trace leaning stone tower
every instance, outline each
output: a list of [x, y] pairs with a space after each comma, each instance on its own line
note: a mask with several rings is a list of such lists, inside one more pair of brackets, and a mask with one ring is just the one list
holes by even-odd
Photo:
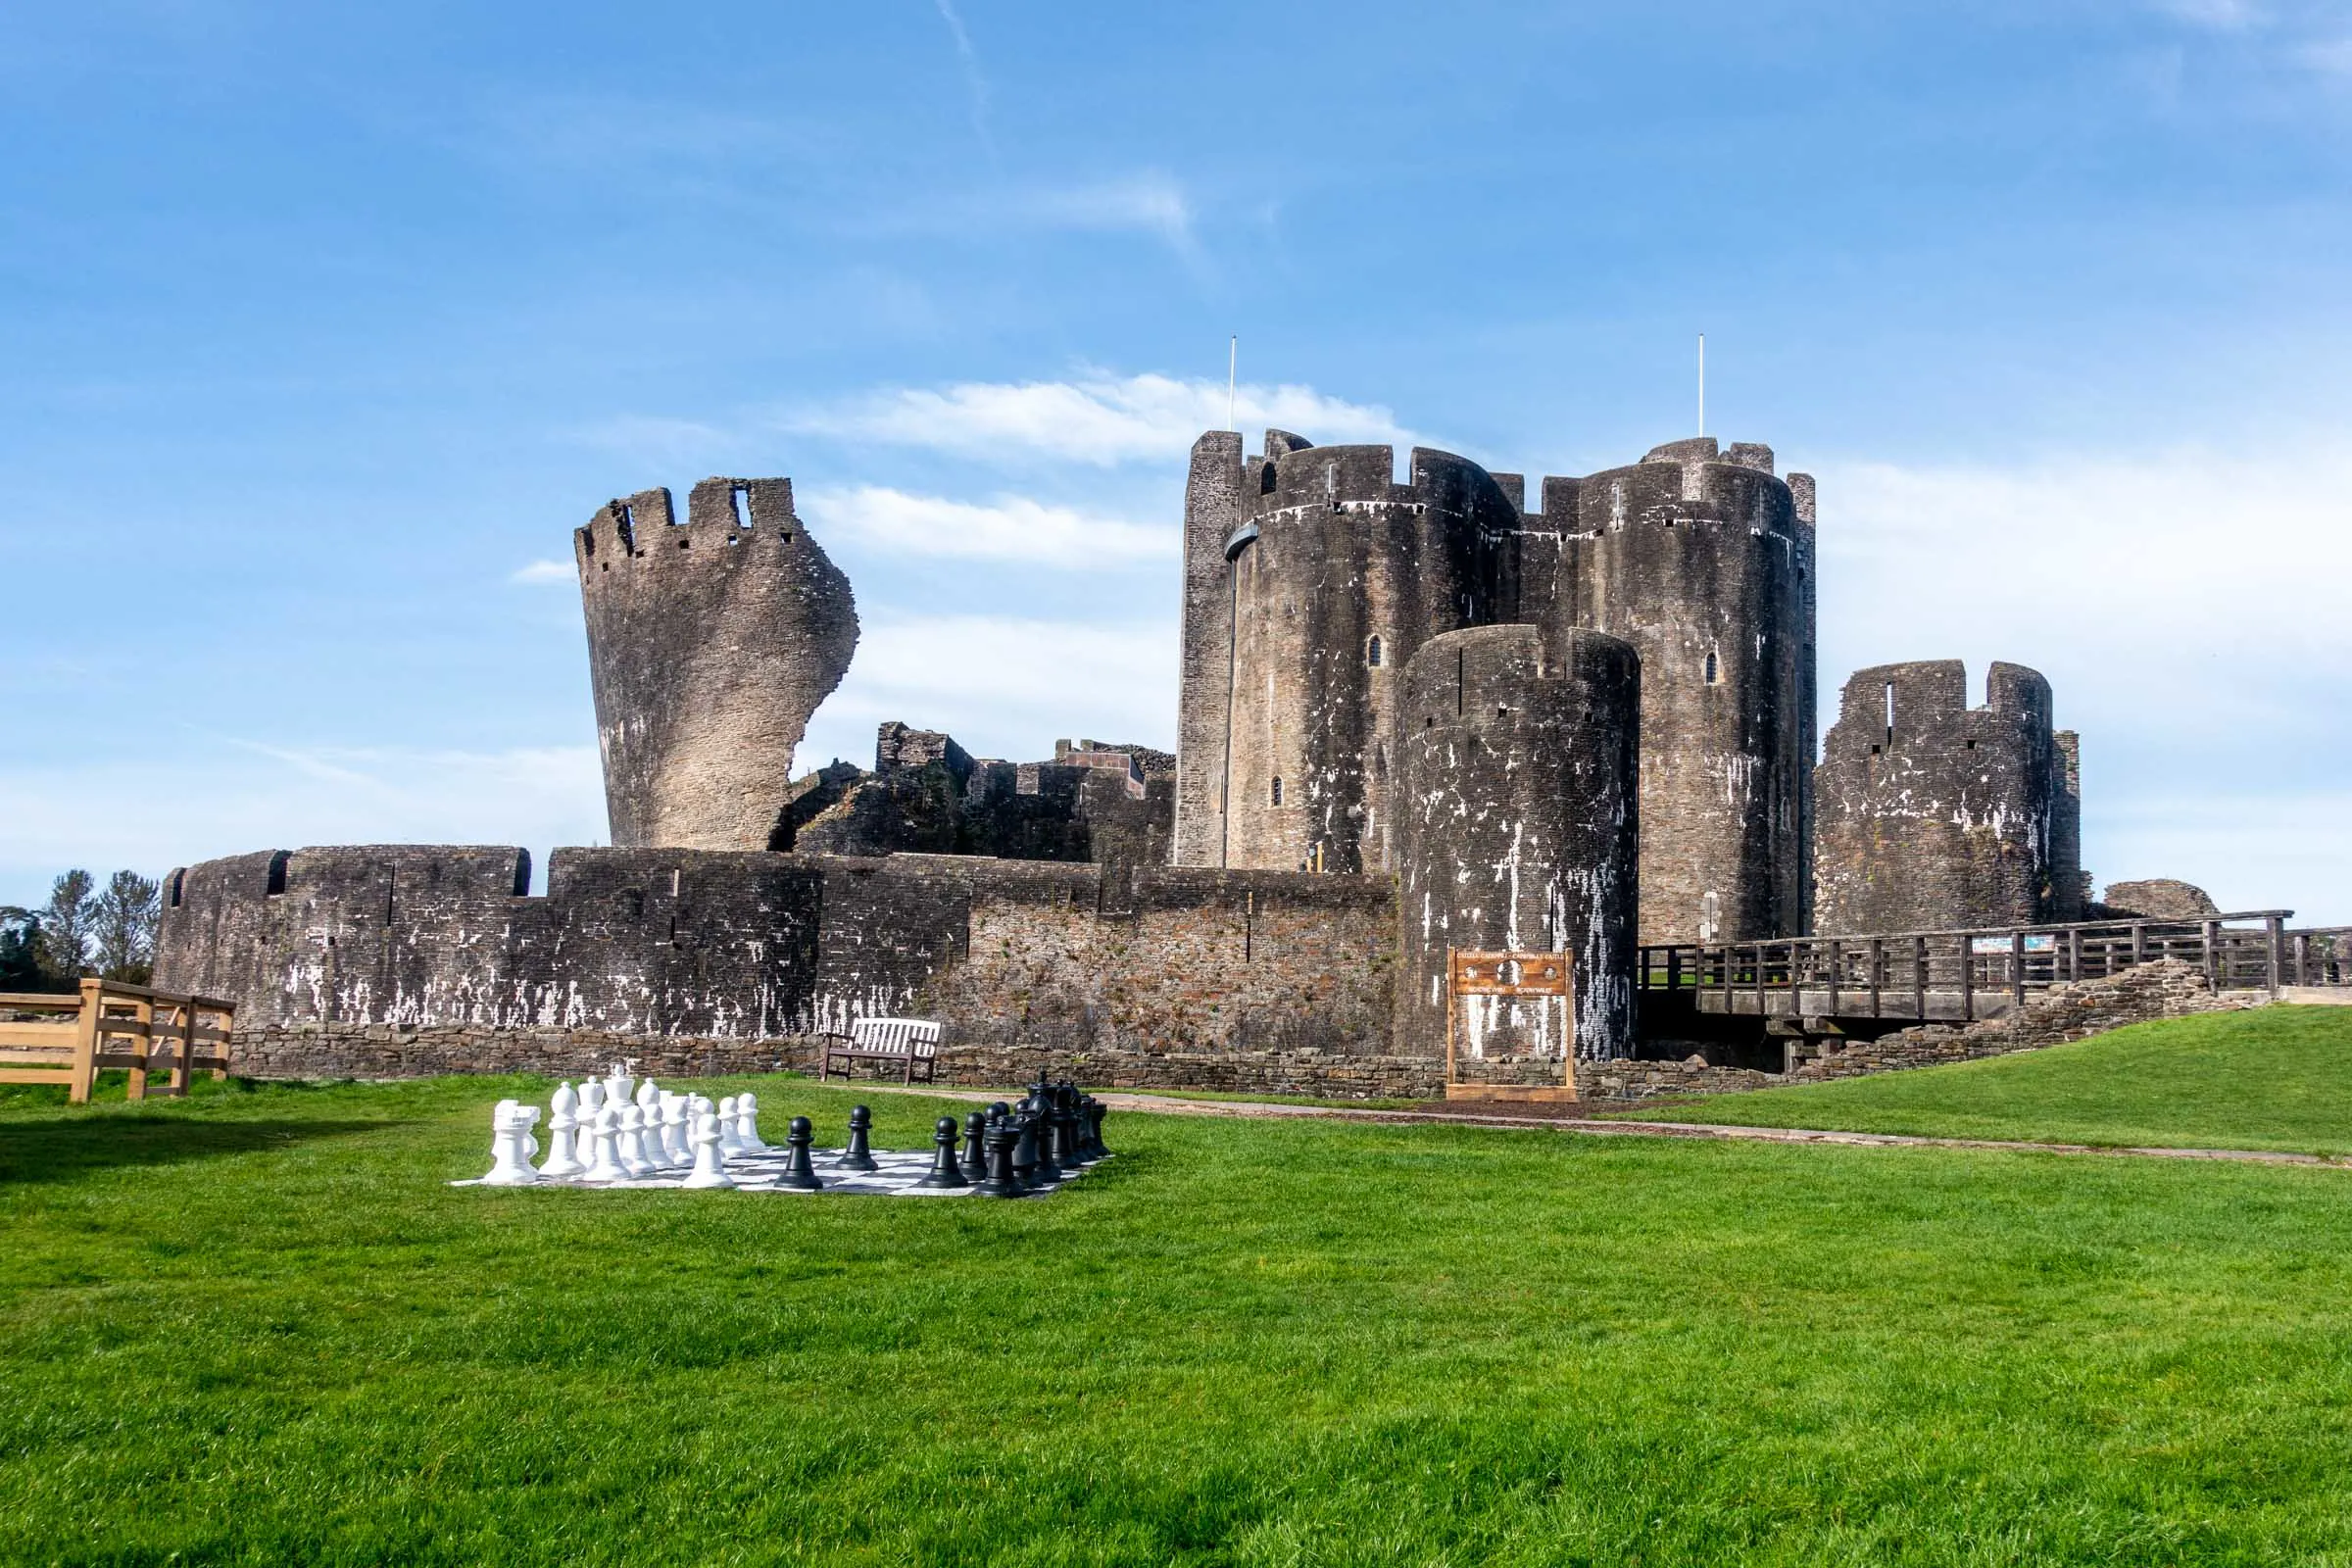
[[685, 523], [674, 520], [669, 491], [658, 488], [610, 503], [575, 534], [612, 837], [613, 846], [762, 851], [770, 847], [786, 798], [794, 752], [815, 708], [841, 681], [857, 644], [858, 624], [849, 582], [794, 514], [791, 480], [709, 478], [692, 488]]
[[1393, 731], [1397, 684], [1412, 654], [1428, 637], [1494, 619], [1491, 589], [1499, 543], [1518, 522], [1518, 508], [1480, 466], [1446, 453], [1414, 449], [1407, 483], [1396, 483], [1390, 446], [1316, 447], [1283, 431], [1267, 431], [1264, 454], [1241, 462], [1239, 436], [1212, 431], [1196, 444], [1188, 500], [1176, 863], [1262, 869], [1377, 872], [1394, 863]]

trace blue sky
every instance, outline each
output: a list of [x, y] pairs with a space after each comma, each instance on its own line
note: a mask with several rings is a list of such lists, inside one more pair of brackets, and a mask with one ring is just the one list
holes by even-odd
[[1591, 471], [1692, 429], [1692, 335], [1709, 335], [1708, 427], [1821, 476], [1824, 702], [1853, 667], [1898, 658], [2010, 659], [2043, 669], [2085, 748], [2085, 859], [2101, 880], [2176, 874], [2224, 902], [2352, 921], [2352, 616], [2346, 615], [2347, 363], [2352, 346], [2352, 4], [1722, 5], [1067, 7], [901, 0], [847, 6], [315, 7], [86, 0], [0, 14], [0, 902], [36, 900], [64, 864], [151, 869], [253, 848], [380, 840], [581, 844], [604, 833], [582, 635], [567, 535], [610, 495], [719, 473], [793, 475], [811, 527], [857, 585], [866, 637], [802, 759], [866, 758], [881, 717], [950, 729], [980, 754], [1039, 757], [1058, 734], [1169, 743], [1174, 730], [1175, 527], [1184, 449], [1223, 416], [1227, 336], [1241, 335], [1242, 426], [1442, 445], [1527, 473]]

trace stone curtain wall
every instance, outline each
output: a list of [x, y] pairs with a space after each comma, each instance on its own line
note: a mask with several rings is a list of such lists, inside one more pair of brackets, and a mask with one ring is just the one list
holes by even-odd
[[919, 1011], [942, 1017], [972, 1048], [1042, 1043], [1058, 1052], [1308, 1052], [1330, 1056], [1378, 1054], [1390, 1050], [1396, 905], [1387, 879], [1127, 867], [908, 855], [870, 859], [800, 855], [565, 849], [554, 856], [547, 897], [526, 897], [528, 858], [517, 849], [378, 847], [263, 853], [189, 867], [172, 877], [159, 946], [158, 984], [235, 1001], [247, 1040], [319, 1024], [337, 1041], [353, 1030], [474, 1031], [436, 1039], [464, 1056], [490, 1038], [564, 1032], [633, 1038], [764, 1042], [846, 1028], [856, 1017]]

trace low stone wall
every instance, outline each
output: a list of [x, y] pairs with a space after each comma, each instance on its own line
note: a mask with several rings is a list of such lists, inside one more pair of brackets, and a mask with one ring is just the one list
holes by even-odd
[[[579, 1078], [625, 1058], [656, 1078], [816, 1070], [819, 1042], [805, 1036], [741, 1039], [648, 1035], [570, 1029], [306, 1023], [238, 1032], [233, 1048], [234, 1068], [245, 1076], [287, 1079], [384, 1079], [470, 1073], [526, 1072]], [[1619, 1060], [1577, 1063], [1576, 1086], [1585, 1101], [1629, 1102], [1664, 1097], [1712, 1095], [1964, 1061], [2045, 1047], [2153, 1019], [2249, 1007], [2268, 1000], [2260, 994], [2212, 992], [2200, 971], [2180, 960], [2162, 960], [2113, 976], [2034, 994], [2018, 1015], [1962, 1027], [1933, 1023], [1870, 1041], [1817, 1043], [1788, 1075], [1707, 1064], [1698, 1054], [1680, 1060]], [[1026, 1041], [952, 1038], [939, 1056], [939, 1083], [1002, 1088], [1027, 1082], [1043, 1071], [1096, 1088], [1191, 1090], [1354, 1099], [1437, 1100], [1446, 1093], [1443, 1059], [1288, 1045], [1250, 1049], [1158, 1051], [1073, 1041], [1076, 1031], [1047, 1031], [1054, 1038]]]
[[[600, 1031], [447, 1026], [326, 1025], [315, 1023], [238, 1033], [233, 1048], [234, 1070], [244, 1076], [274, 1079], [397, 1079], [451, 1074], [528, 1072], [574, 1078], [598, 1073], [616, 1060], [634, 1060], [641, 1072], [658, 1078], [818, 1070], [820, 1042], [808, 1036], [751, 1040], [630, 1035]], [[937, 1082], [973, 1087], [1006, 1087], [1028, 1082], [1041, 1072], [1076, 1078], [1091, 1088], [1175, 1089], [1369, 1099], [1438, 1099], [1445, 1093], [1442, 1060], [1308, 1049], [1162, 1053], [1089, 1049], [1034, 1043], [949, 1045], [940, 1052]], [[871, 1064], [859, 1064], [860, 1081], [879, 1081]]]

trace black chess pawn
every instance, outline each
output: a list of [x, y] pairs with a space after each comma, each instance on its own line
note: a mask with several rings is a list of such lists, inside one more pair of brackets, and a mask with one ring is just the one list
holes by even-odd
[[964, 1143], [961, 1155], [961, 1168], [966, 1178], [977, 1183], [985, 1178], [988, 1170], [985, 1141], [990, 1122], [986, 1110], [975, 1110], [967, 1116], [964, 1127]]
[[992, 1123], [1002, 1121], [1011, 1115], [1011, 1107], [1005, 1102], [996, 1102], [987, 1106], [987, 1114]]
[[987, 1123], [985, 1131], [987, 1173], [974, 1187], [975, 1194], [989, 1197], [1013, 1198], [1022, 1196], [1027, 1190], [1015, 1170], [1013, 1161], [1020, 1135], [1007, 1118]]
[[1102, 1128], [1108, 1109], [1107, 1105], [1089, 1095], [1085, 1100], [1084, 1106], [1090, 1126], [1090, 1136], [1095, 1157], [1099, 1160], [1109, 1156], [1111, 1152], [1102, 1141]]
[[862, 1172], [875, 1172], [879, 1167], [870, 1151], [870, 1130], [872, 1115], [869, 1107], [860, 1104], [853, 1107], [849, 1119], [849, 1134], [848, 1145], [836, 1163], [838, 1169]]
[[931, 1171], [915, 1184], [920, 1189], [960, 1189], [970, 1185], [959, 1167], [956, 1152], [957, 1126], [956, 1118], [951, 1115], [938, 1118], [935, 1129], [935, 1160]]
[[1038, 1146], [1035, 1120], [1026, 1114], [1007, 1115], [1003, 1124], [1016, 1135], [1012, 1158], [1014, 1171], [1024, 1187], [1035, 1184], [1038, 1159]]
[[1072, 1097], [1056, 1093], [1054, 1108], [1048, 1114], [1055, 1162], [1066, 1170], [1074, 1171], [1091, 1162], [1083, 1148], [1079, 1132], [1079, 1118], [1069, 1102]]
[[810, 1153], [813, 1141], [812, 1124], [807, 1116], [795, 1116], [789, 1123], [787, 1139], [788, 1159], [787, 1168], [778, 1181], [779, 1187], [812, 1192], [824, 1186], [813, 1170]]
[[1042, 1111], [1031, 1117], [1036, 1147], [1036, 1169], [1032, 1179], [1039, 1184], [1060, 1182], [1066, 1173], [1055, 1156], [1054, 1130], [1050, 1111]]

